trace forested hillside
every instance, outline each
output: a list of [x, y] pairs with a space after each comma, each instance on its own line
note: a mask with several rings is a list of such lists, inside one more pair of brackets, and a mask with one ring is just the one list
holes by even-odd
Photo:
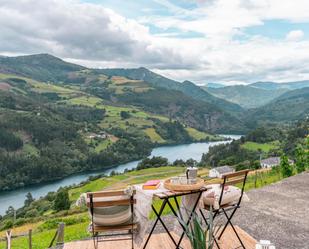
[[253, 83], [248, 86], [251, 86], [257, 88], [268, 90], [275, 90], [282, 89], [293, 90], [309, 87], [309, 81], [307, 80], [303, 81], [289, 82], [284, 83], [266, 82], [259, 82]]
[[0, 58], [0, 152], [0, 190], [14, 188], [60, 178], [79, 171], [101, 169], [147, 156], [153, 147], [162, 144], [170, 144], [221, 139], [213, 133], [245, 133], [261, 124], [286, 121], [294, 121], [308, 115], [308, 88], [285, 93], [270, 103], [259, 108], [245, 112], [240, 106], [213, 96], [192, 83], [187, 81], [180, 83], [154, 73], [144, 68], [134, 69], [109, 69], [103, 70], [89, 69], [63, 61], [50, 55], [43, 54], [39, 55]]
[[284, 93], [288, 91], [288, 89], [283, 88], [271, 90], [266, 90], [261, 88], [257, 88], [250, 85], [249, 86], [243, 85], [236, 85], [234, 86], [228, 86], [219, 88], [215, 88], [203, 87], [203, 89], [219, 98], [225, 99], [237, 104], [247, 109], [260, 107], [270, 102]]
[[[250, 132], [239, 140], [236, 140], [229, 144], [215, 146], [210, 148], [209, 152], [202, 157], [201, 165], [213, 166], [228, 165], [234, 165], [238, 170], [246, 168], [250, 168], [254, 169], [260, 167], [259, 159], [274, 156], [281, 156], [284, 154], [295, 160], [297, 156], [297, 151], [299, 147], [307, 148], [308, 144], [309, 126], [309, 119], [305, 119], [288, 126], [262, 126]], [[307, 157], [309, 159], [308, 154]]]
[[248, 127], [252, 127], [257, 125], [255, 124], [269, 123], [273, 123], [294, 122], [298, 120], [303, 119], [307, 117], [309, 113], [309, 87], [305, 88], [299, 89], [298, 90], [290, 91], [280, 96], [264, 106], [248, 112], [246, 118]]
[[[218, 136], [205, 132], [230, 126], [227, 122], [216, 126], [216, 117], [229, 117], [223, 111], [206, 103], [194, 100], [180, 92], [171, 90], [161, 98], [151, 100], [153, 92], [164, 93], [159, 89], [155, 89], [146, 82], [115, 76], [109, 76], [68, 63], [48, 55], [36, 55], [17, 58], [1, 58], [0, 69], [0, 122], [0, 190], [11, 189], [37, 183], [59, 179], [76, 172], [101, 169], [107, 167], [142, 158], [149, 155], [153, 147], [162, 144], [185, 143], [195, 141], [220, 140]], [[180, 104], [177, 97], [186, 99], [188, 107], [183, 106], [182, 110], [188, 113], [199, 103], [203, 110], [186, 117], [174, 112], [170, 112], [170, 105]], [[148, 91], [150, 95], [144, 105], [130, 101], [128, 95], [144, 96]], [[160, 107], [159, 102], [166, 98], [166, 104]]]
[[105, 69], [99, 70], [107, 75], [111, 76], [116, 75], [125, 77], [136, 80], [142, 80], [149, 83], [154, 87], [158, 87], [173, 90], [177, 90], [182, 92], [186, 95], [198, 100], [199, 100], [215, 105], [221, 109], [229, 112], [234, 113], [241, 112], [242, 108], [238, 105], [219, 98], [214, 97], [213, 95], [209, 94], [193, 83], [189, 81], [185, 81], [182, 83], [172, 80], [152, 72], [145, 68], [140, 68], [136, 69]]

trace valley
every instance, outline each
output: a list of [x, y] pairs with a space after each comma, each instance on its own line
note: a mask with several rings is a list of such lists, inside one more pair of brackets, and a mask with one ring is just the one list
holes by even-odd
[[[31, 227], [35, 231], [34, 242], [39, 247], [48, 243], [57, 223], [63, 220], [68, 226], [66, 233], [67, 240], [80, 239], [87, 237], [85, 228], [88, 223], [86, 212], [76, 207], [74, 203], [83, 192], [120, 187], [143, 182], [154, 177], [161, 178], [183, 174], [185, 166], [194, 164], [200, 167], [200, 175], [207, 180], [208, 168], [226, 165], [230, 165], [237, 170], [248, 168], [255, 171], [255, 176], [249, 176], [247, 188], [257, 188], [280, 180], [285, 176], [277, 169], [269, 171], [260, 168], [260, 159], [272, 156], [286, 155], [294, 160], [308, 160], [307, 154], [303, 154], [307, 147], [309, 102], [308, 88], [294, 89], [264, 89], [258, 85], [221, 87], [217, 88], [202, 88], [189, 81], [178, 82], [152, 72], [146, 68], [128, 69], [90, 69], [63, 61], [50, 55], [42, 54], [29, 56], [0, 58], [0, 203], [7, 203], [1, 207], [0, 231], [14, 227], [14, 232], [20, 233]], [[68, 206], [63, 210], [55, 210], [54, 199], [63, 193], [68, 193]], [[294, 166], [291, 174], [296, 174], [307, 167]], [[27, 246], [22, 237], [15, 240], [19, 245]], [[14, 211], [17, 219], [12, 222]], [[219, 135], [217, 134], [240, 134], [244, 135]]]

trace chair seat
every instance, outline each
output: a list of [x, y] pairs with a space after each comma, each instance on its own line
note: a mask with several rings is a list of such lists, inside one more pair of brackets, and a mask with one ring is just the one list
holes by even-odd
[[[235, 207], [236, 205], [237, 207], [237, 203], [227, 203], [229, 204], [222, 205], [217, 209], [212, 208], [212, 211], [216, 211], [220, 209], [225, 209], [225, 211], [228, 211], [230, 209], [234, 209]], [[210, 207], [212, 207], [208, 205], [204, 205], [204, 209], [208, 211], [210, 211]]]
[[[113, 226], [102, 226], [94, 225], [94, 232], [100, 232], [113, 231], [130, 230], [132, 229], [132, 224], [123, 224], [125, 225]], [[138, 228], [138, 224], [136, 223], [134, 223], [133, 226], [133, 230], [136, 230]]]
[[222, 198], [221, 203], [219, 203], [222, 190], [221, 186], [219, 184], [215, 184], [211, 186], [211, 189], [203, 193], [203, 197], [204, 205], [210, 207], [208, 206], [213, 206], [215, 210], [216, 209], [219, 209], [221, 205], [222, 206], [227, 205], [231, 205], [236, 202], [240, 198], [241, 194], [241, 190], [238, 188], [234, 186], [225, 186], [224, 189]]

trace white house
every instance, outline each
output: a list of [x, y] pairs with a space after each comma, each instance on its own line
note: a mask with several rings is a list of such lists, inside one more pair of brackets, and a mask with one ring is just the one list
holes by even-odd
[[212, 168], [209, 172], [209, 177], [212, 178], [221, 178], [224, 174], [231, 173], [235, 172], [235, 169], [227, 165], [223, 166], [217, 167], [216, 168]]
[[[280, 165], [280, 157], [269, 157], [271, 158], [264, 159], [260, 161], [260, 164], [262, 168], [270, 168]], [[290, 165], [291, 164], [294, 164], [294, 161], [293, 160], [289, 160]]]

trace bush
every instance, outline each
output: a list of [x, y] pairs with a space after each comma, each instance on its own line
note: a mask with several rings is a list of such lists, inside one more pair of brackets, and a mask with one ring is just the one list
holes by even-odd
[[66, 224], [65, 225], [69, 226], [70, 225], [79, 224], [88, 221], [88, 217], [84, 216], [75, 216], [71, 217], [65, 218], [60, 218], [50, 219], [46, 221], [38, 227], [39, 231], [48, 230], [54, 229], [58, 227], [58, 224], [62, 222]]
[[12, 220], [8, 220], [6, 221], [5, 221], [1, 228], [1, 230], [5, 230], [9, 229], [13, 227], [13, 221]]
[[26, 223], [27, 220], [23, 218], [20, 218], [16, 220], [14, 225], [16, 226], [20, 226]]
[[159, 157], [155, 157], [155, 156], [151, 158], [147, 158], [143, 159], [139, 164], [138, 163], [137, 170], [149, 168], [155, 167], [168, 166], [168, 160], [167, 158]]
[[56, 197], [54, 203], [54, 208], [56, 211], [67, 210], [70, 208], [70, 202], [69, 197], [68, 190], [64, 189], [61, 189], [57, 192]]
[[36, 217], [39, 216], [39, 212], [35, 209], [30, 209], [32, 210], [27, 211], [25, 215], [25, 217], [30, 218]]
[[288, 158], [286, 155], [283, 155], [281, 158], [280, 165], [282, 176], [285, 178], [291, 176], [292, 176], [293, 172], [293, 168], [292, 167], [289, 163]]
[[131, 114], [125, 111], [121, 111], [120, 114], [120, 115], [122, 119], [126, 119], [130, 118], [131, 115], [129, 115]]

